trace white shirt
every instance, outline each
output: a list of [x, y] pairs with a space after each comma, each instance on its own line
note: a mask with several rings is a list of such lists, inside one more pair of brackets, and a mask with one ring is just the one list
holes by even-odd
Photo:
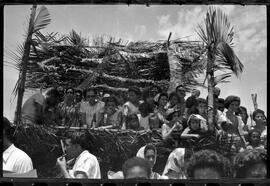
[[[99, 101], [94, 105], [90, 105], [88, 101], [86, 102], [82, 102], [80, 108], [80, 112], [85, 113], [86, 113], [86, 123], [87, 125], [93, 127], [91, 126], [94, 114], [96, 114], [96, 116], [97, 117], [99, 117], [99, 113], [98, 115], [97, 113], [101, 111], [101, 109], [104, 109], [105, 103], [100, 101]], [[97, 121], [99, 121], [99, 118], [96, 118], [96, 122]]]
[[137, 114], [137, 115], [139, 119], [140, 126], [144, 128], [144, 130], [146, 130], [150, 129], [149, 124], [149, 119], [150, 115], [145, 116], [147, 117], [142, 117], [141, 114]]
[[166, 165], [165, 167], [162, 175], [165, 176], [170, 171], [168, 170], [172, 170], [178, 173], [179, 173], [179, 175], [178, 179], [186, 179], [185, 174], [184, 176], [184, 171], [183, 171], [185, 166], [184, 159], [185, 152], [185, 148], [177, 148], [171, 152], [166, 163]]
[[23, 151], [16, 147], [12, 144], [11, 146], [6, 149], [3, 153], [3, 171], [8, 171], [13, 172], [19, 174], [25, 173], [30, 171], [33, 170], [33, 167], [31, 158]]
[[101, 179], [101, 175], [100, 170], [99, 163], [97, 159], [94, 155], [90, 153], [86, 150], [84, 150], [76, 159], [75, 163], [72, 169], [73, 170], [69, 170], [69, 173], [72, 178], [75, 178], [75, 176], [78, 172], [82, 172], [86, 174], [87, 178], [92, 179]]

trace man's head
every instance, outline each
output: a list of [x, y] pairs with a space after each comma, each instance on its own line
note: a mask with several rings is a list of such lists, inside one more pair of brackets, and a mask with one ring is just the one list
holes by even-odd
[[212, 150], [202, 150], [193, 154], [190, 159], [188, 164], [187, 165], [187, 173], [189, 177], [189, 178], [198, 179], [217, 179], [229, 177], [231, 173], [231, 170], [230, 161], [222, 155]]
[[153, 168], [156, 162], [156, 158], [157, 154], [156, 147], [154, 145], [150, 144], [149, 144], [145, 146], [144, 153], [144, 158], [150, 162], [151, 168]]
[[85, 134], [79, 136], [71, 134], [66, 137], [64, 141], [65, 145], [66, 155], [67, 153], [67, 159], [69, 159], [76, 158], [81, 152], [87, 148], [87, 143], [88, 139], [87, 139]]
[[137, 157], [132, 157], [134, 158], [131, 158], [126, 161], [125, 162], [122, 167], [122, 169], [124, 176], [125, 179], [134, 179], [138, 178], [145, 179], [150, 179], [151, 173], [151, 167], [149, 161], [145, 159]]
[[217, 106], [218, 110], [221, 110], [219, 111], [223, 112], [225, 108], [224, 104], [225, 100], [222, 98], [218, 98], [218, 108]]
[[233, 162], [235, 172], [234, 175], [235, 178], [256, 178], [261, 179], [266, 178], [267, 174], [266, 164], [267, 162], [267, 153], [265, 149], [247, 149], [237, 154], [234, 159]]
[[87, 101], [91, 104], [89, 105], [95, 105], [98, 93], [96, 89], [94, 88], [88, 88], [90, 89], [86, 89], [84, 93], [85, 94], [84, 96], [86, 100]]
[[207, 101], [206, 100], [202, 98], [198, 98], [197, 101], [197, 109], [200, 115], [205, 114], [207, 111]]
[[14, 130], [12, 129], [10, 121], [5, 117], [3, 117], [3, 143], [4, 147], [5, 147], [9, 146], [10, 142], [11, 144], [14, 139], [13, 138], [13, 136]]
[[139, 88], [137, 87], [130, 87], [128, 90], [128, 97], [130, 101], [135, 103], [139, 101], [141, 94], [141, 92]]
[[82, 101], [83, 96], [82, 95], [82, 91], [78, 89], [76, 90], [75, 91], [75, 99], [76, 103], [78, 103]]
[[72, 100], [73, 102], [74, 98], [74, 89], [70, 87], [71, 88], [67, 88], [65, 92], [65, 95], [66, 99]]
[[53, 107], [57, 105], [60, 101], [61, 100], [60, 98], [60, 94], [58, 90], [54, 88], [50, 88], [50, 89], [46, 91], [45, 95], [46, 103], [47, 103], [49, 107]]
[[183, 85], [178, 85], [176, 88], [176, 92], [180, 98], [181, 99], [183, 99], [186, 95], [186, 90]]
[[220, 94], [220, 88], [216, 87], [214, 87], [214, 93], [213, 91], [214, 95], [216, 95], [218, 98]]
[[225, 103], [224, 104], [226, 109], [228, 109], [228, 111], [234, 112], [238, 112], [237, 111], [239, 107], [241, 102], [239, 97], [237, 96], [229, 96], [225, 99]]
[[252, 117], [252, 119], [256, 122], [265, 122], [266, 119], [264, 111], [260, 109], [258, 109], [254, 111]]

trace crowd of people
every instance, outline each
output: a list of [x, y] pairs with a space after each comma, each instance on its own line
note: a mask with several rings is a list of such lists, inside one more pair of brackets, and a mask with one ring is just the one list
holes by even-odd
[[[230, 95], [224, 99], [220, 97], [220, 88], [214, 87], [214, 108], [208, 108], [208, 97], [202, 98], [199, 90], [193, 90], [186, 100], [186, 89], [180, 84], [175, 90], [169, 94], [161, 91], [160, 87], [152, 86], [142, 90], [137, 87], [130, 87], [126, 94], [112, 94], [101, 92], [94, 88], [89, 88], [83, 91], [68, 88], [63, 92], [54, 88], [49, 89], [45, 94], [38, 93], [31, 96], [24, 104], [22, 108], [22, 124], [27, 125], [51, 125], [71, 127], [130, 130], [136, 131], [145, 130], [156, 130], [160, 132], [164, 141], [170, 141], [174, 149], [169, 156], [162, 175], [153, 171], [157, 154], [157, 149], [152, 143], [140, 148], [136, 156], [123, 163], [122, 171], [116, 172], [108, 171], [108, 179], [114, 179], [143, 178], [156, 179], [217, 178], [227, 178], [231, 177], [242, 178], [266, 178], [266, 146], [267, 132], [266, 117], [263, 110], [258, 109], [253, 112], [250, 119], [246, 108], [241, 105], [240, 96]], [[101, 178], [99, 163], [94, 155], [85, 149], [84, 136], [70, 136], [65, 139], [66, 155], [57, 159], [57, 164], [65, 178]], [[206, 149], [191, 153], [188, 148], [178, 148], [182, 139], [199, 139], [209, 133], [209, 127], [207, 121], [208, 113], [211, 109], [214, 114], [214, 131], [218, 134], [225, 133], [233, 138], [236, 142], [234, 146], [238, 155], [229, 160], [223, 155], [215, 151]], [[75, 163], [67, 162], [67, 160], [75, 159]], [[69, 164], [73, 164], [69, 170]]]

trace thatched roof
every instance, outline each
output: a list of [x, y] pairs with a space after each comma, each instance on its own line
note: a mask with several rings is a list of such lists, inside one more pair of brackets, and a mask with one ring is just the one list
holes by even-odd
[[97, 38], [90, 46], [88, 41], [73, 31], [68, 35], [59, 38], [54, 34], [44, 35], [40, 33], [33, 36], [34, 43], [31, 48], [30, 58], [26, 82], [26, 88], [31, 89], [63, 86], [64, 87], [76, 87], [84, 89], [91, 86], [96, 86], [106, 90], [115, 91], [125, 91], [129, 86], [134, 85], [141, 87], [141, 88], [155, 84], [161, 86], [165, 90], [180, 83], [189, 88], [199, 84], [196, 80], [198, 73], [199, 75], [206, 66], [202, 61], [205, 49], [199, 42], [175, 40], [171, 41], [168, 49], [167, 42], [161, 41], [153, 42], [145, 41], [131, 42], [124, 44], [122, 40], [115, 41], [112, 37], [106, 42], [103, 37]]

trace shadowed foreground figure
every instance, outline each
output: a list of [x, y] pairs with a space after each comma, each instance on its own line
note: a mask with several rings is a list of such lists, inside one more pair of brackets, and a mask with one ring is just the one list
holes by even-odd
[[267, 151], [264, 149], [248, 149], [241, 152], [235, 156], [233, 163], [234, 167], [234, 177], [237, 178], [255, 178], [262, 179], [266, 178], [267, 174], [266, 164], [267, 162]]
[[230, 161], [222, 155], [212, 150], [201, 150], [192, 155], [187, 165], [187, 172], [188, 178], [195, 179], [212, 179], [229, 178], [231, 174], [231, 168]]
[[124, 179], [150, 179], [151, 173], [151, 166], [149, 161], [145, 159], [137, 157], [132, 157], [134, 158], [129, 159], [123, 164], [122, 169], [124, 177]]

